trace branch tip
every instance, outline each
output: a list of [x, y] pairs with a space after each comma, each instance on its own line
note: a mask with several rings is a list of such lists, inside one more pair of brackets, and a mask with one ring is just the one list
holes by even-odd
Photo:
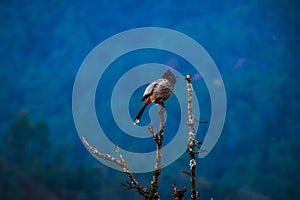
[[184, 79], [189, 83], [193, 82], [192, 81], [192, 77], [189, 73]]

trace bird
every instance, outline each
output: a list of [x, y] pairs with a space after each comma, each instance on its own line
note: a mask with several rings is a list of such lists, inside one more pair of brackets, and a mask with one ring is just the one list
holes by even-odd
[[148, 105], [152, 103], [157, 104], [164, 106], [164, 103], [174, 91], [174, 86], [176, 82], [176, 78], [169, 68], [160, 78], [154, 81], [150, 84], [149, 84], [145, 90], [142, 98], [141, 101], [145, 101], [144, 104], [138, 113], [133, 123], [134, 125], [138, 124], [143, 113], [145, 109]]

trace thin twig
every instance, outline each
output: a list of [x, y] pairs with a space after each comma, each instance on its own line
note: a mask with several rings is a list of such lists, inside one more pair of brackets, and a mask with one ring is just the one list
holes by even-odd
[[[80, 138], [84, 145], [95, 155], [105, 160], [108, 160], [120, 166], [124, 171], [125, 172], [127, 171], [127, 167], [128, 167], [126, 163], [123, 162], [108, 154], [103, 154], [99, 152], [98, 152], [97, 148], [94, 147], [89, 144], [84, 137], [82, 137]], [[116, 151], [118, 148], [116, 144], [116, 146]]]
[[202, 120], [194, 119], [196, 122], [201, 123], [208, 123], [208, 121], [207, 120], [203, 121]]

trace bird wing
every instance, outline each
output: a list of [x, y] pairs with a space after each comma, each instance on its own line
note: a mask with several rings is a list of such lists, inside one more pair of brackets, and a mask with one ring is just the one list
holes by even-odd
[[142, 98], [141, 101], [143, 101], [149, 97], [153, 92], [156, 87], [157, 87], [158, 83], [159, 82], [156, 81], [152, 82], [150, 85], [149, 84], [145, 90]]

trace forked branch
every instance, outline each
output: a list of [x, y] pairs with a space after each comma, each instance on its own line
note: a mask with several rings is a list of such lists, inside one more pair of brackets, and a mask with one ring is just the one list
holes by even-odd
[[127, 181], [127, 183], [125, 186], [129, 189], [136, 189], [140, 195], [141, 195], [146, 198], [144, 199], [149, 199], [150, 195], [150, 191], [148, 188], [141, 186], [138, 182], [134, 177], [130, 170], [119, 149], [118, 145], [115, 145], [115, 150], [118, 155], [119, 155], [119, 159], [116, 158], [108, 154], [105, 154], [101, 153], [94, 147], [89, 144], [84, 137], [81, 137], [81, 140], [86, 147], [95, 155], [105, 160], [107, 160], [116, 164], [121, 167], [128, 177], [130, 181]]
[[[136, 189], [139, 194], [144, 197], [145, 200], [160, 200], [160, 197], [158, 193], [158, 183], [159, 177], [161, 173], [162, 161], [162, 154], [164, 134], [165, 120], [165, 108], [163, 104], [161, 104], [159, 113], [160, 121], [160, 129], [158, 133], [156, 133], [151, 125], [148, 128], [148, 130], [152, 136], [156, 144], [156, 160], [154, 168], [153, 175], [151, 182], [151, 187], [150, 189], [139, 184], [137, 180], [135, 179], [128, 166], [119, 149], [118, 145], [115, 145], [115, 150], [119, 157], [118, 159], [108, 154], [103, 154], [99, 152], [96, 148], [92, 146], [86, 141], [84, 137], [81, 137], [81, 140], [88, 149], [95, 155], [101, 158], [112, 162], [121, 167], [128, 177], [130, 179], [122, 186], [126, 186], [129, 189]], [[196, 188], [196, 162], [195, 155], [202, 152], [194, 150], [201, 147], [202, 141], [197, 141], [195, 138], [195, 130], [194, 125], [195, 121], [201, 123], [207, 123], [207, 121], [199, 121], [195, 119], [193, 114], [192, 99], [192, 94], [193, 92], [191, 75], [186, 75], [185, 80], [187, 81], [188, 99], [188, 119], [187, 124], [189, 127], [189, 133], [188, 142], [186, 150], [188, 154], [190, 159], [189, 164], [189, 171], [183, 171], [183, 173], [188, 174], [190, 178], [191, 192], [191, 196], [192, 200], [200, 200], [200, 195]], [[187, 189], [186, 187], [179, 189], [176, 185], [172, 185], [173, 190], [172, 191], [175, 200], [182, 200]]]
[[160, 129], [159, 134], [155, 133], [152, 126], [149, 126], [148, 129], [156, 143], [157, 148], [156, 153], [156, 160], [153, 175], [151, 182], [151, 187], [150, 189], [139, 184], [137, 180], [135, 179], [128, 166], [119, 149], [118, 145], [115, 145], [115, 150], [119, 157], [118, 159], [108, 154], [104, 154], [100, 152], [94, 147], [89, 144], [84, 137], [81, 137], [81, 140], [86, 147], [96, 156], [114, 163], [121, 167], [128, 177], [130, 179], [125, 184], [121, 184], [129, 189], [136, 189], [138, 193], [148, 200], [160, 200], [160, 197], [158, 193], [158, 181], [161, 171], [161, 166], [162, 152], [164, 133], [165, 119], [164, 112], [165, 114], [165, 109], [164, 105], [160, 105], [159, 118], [160, 116]]

